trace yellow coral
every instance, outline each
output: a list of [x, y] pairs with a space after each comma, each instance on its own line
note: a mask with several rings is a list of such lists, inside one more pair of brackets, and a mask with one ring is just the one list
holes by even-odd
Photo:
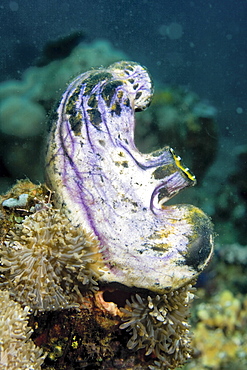
[[233, 296], [233, 293], [228, 290], [224, 290], [214, 301], [214, 304], [210, 307], [208, 307], [208, 304], [203, 304], [199, 305], [197, 314], [199, 318], [207, 325], [211, 327], [220, 328], [225, 330], [229, 333], [233, 332], [237, 326], [241, 325], [239, 318], [239, 314], [241, 310], [241, 303], [239, 299]]
[[199, 321], [194, 329], [194, 338], [192, 343], [197, 352], [198, 351], [199, 358], [193, 366], [197, 366], [199, 361], [201, 369], [212, 369], [217, 370], [221, 369], [224, 364], [231, 364], [229, 368], [233, 368], [235, 363], [242, 364], [240, 368], [246, 368], [247, 360], [247, 348], [246, 344], [247, 336], [245, 327], [247, 314], [247, 298], [239, 294], [236, 298], [230, 290], [225, 290], [216, 295], [207, 303], [202, 303], [197, 306], [197, 316]]
[[197, 350], [199, 350], [201, 354], [201, 362], [204, 366], [209, 367], [214, 369], [218, 369], [218, 365], [222, 362], [223, 359], [228, 360], [235, 357], [238, 346], [237, 342], [230, 338], [226, 338], [222, 330], [218, 329], [209, 331], [204, 323], [200, 322], [197, 326], [195, 333], [195, 342]]

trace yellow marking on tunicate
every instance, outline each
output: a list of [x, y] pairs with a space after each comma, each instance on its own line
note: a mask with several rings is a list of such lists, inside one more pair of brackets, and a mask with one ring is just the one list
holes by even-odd
[[195, 181], [196, 181], [196, 179], [195, 177], [189, 169], [188, 167], [185, 167], [182, 165], [181, 158], [180, 156], [177, 156], [172, 148], [170, 148], [170, 151], [173, 156], [176, 166], [182, 170], [187, 176], [190, 180]]
[[73, 341], [71, 344], [71, 345], [73, 349], [77, 349], [79, 347], [79, 343], [77, 341]]
[[168, 238], [172, 235], [174, 234], [175, 227], [174, 226], [170, 226], [169, 229], [165, 229], [157, 230], [147, 238], [150, 240], [151, 240], [150, 248], [154, 249], [152, 250], [163, 251], [168, 251], [173, 246], [168, 242]]

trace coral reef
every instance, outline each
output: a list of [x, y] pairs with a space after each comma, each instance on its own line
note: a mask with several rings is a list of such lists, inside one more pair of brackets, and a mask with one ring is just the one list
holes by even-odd
[[217, 243], [215, 248], [214, 267], [213, 265], [214, 270], [217, 275], [217, 280], [211, 283], [213, 287], [213, 289], [218, 291], [229, 290], [235, 294], [247, 294], [247, 278], [246, 274], [247, 258], [247, 247], [237, 244], [239, 243], [227, 244], [221, 244]]
[[246, 244], [247, 234], [247, 180], [246, 176], [247, 172], [247, 146], [243, 145], [235, 149], [234, 157], [235, 159], [234, 168], [224, 182], [224, 186], [221, 187], [215, 199], [215, 211], [214, 218], [218, 225], [219, 230], [221, 233], [221, 240], [224, 244], [237, 243], [244, 245]]
[[[55, 103], [60, 97], [61, 92], [66, 88], [66, 84], [75, 76], [93, 67], [105, 66], [118, 60], [126, 58], [126, 56], [122, 51], [114, 49], [110, 43], [104, 40], [98, 40], [91, 43], [81, 43], [72, 50], [70, 54], [62, 59], [54, 60], [48, 64], [41, 67], [32, 67], [26, 70], [20, 81], [11, 80], [0, 84], [0, 130], [1, 134], [0, 143], [0, 163], [2, 170], [0, 174], [0, 189], [6, 190], [8, 184], [12, 185], [16, 178], [21, 178], [25, 175], [35, 181], [43, 181], [43, 163], [39, 160], [44, 144], [44, 138], [46, 131], [47, 114], [53, 109]], [[154, 95], [153, 101], [149, 111], [137, 117], [136, 142], [141, 151], [147, 152], [161, 147], [168, 144], [177, 149], [191, 169], [197, 174], [197, 178], [201, 179], [214, 158], [217, 146], [217, 131], [215, 121], [215, 109], [207, 103], [202, 102], [196, 94], [181, 88], [161, 86]]]
[[98, 40], [91, 43], [81, 43], [72, 50], [69, 56], [65, 58], [53, 61], [45, 66], [39, 67], [31, 67], [24, 72], [21, 80], [12, 80], [4, 82], [0, 84], [0, 129], [1, 134], [0, 141], [0, 163], [2, 169], [0, 175], [0, 186], [6, 184], [8, 178], [22, 178], [26, 175], [34, 181], [43, 181], [43, 164], [40, 163], [40, 153], [42, 152], [46, 130], [47, 113], [52, 109], [55, 103], [60, 97], [61, 93], [66, 87], [68, 81], [75, 76], [91, 68], [109, 64], [121, 59], [125, 58], [125, 54], [122, 52], [113, 48], [109, 42], [104, 40]]
[[42, 51], [42, 55], [38, 59], [37, 64], [40, 68], [40, 66], [44, 66], [55, 60], [63, 59], [69, 56], [75, 47], [81, 42], [85, 39], [85, 35], [83, 31], [74, 31], [67, 35], [58, 38], [54, 40], [49, 40], [44, 46]]
[[34, 344], [30, 338], [32, 330], [28, 325], [28, 317], [30, 313], [29, 309], [27, 306], [23, 309], [20, 304], [10, 299], [9, 292], [5, 291], [0, 291], [0, 370], [25, 370], [29, 369], [36, 370], [41, 370], [41, 365], [44, 361], [45, 355], [41, 355], [43, 351]]
[[[148, 291], [138, 291], [138, 301], [133, 294], [133, 290], [126, 290], [125, 286], [103, 285], [100, 281], [100, 263], [91, 263], [98, 255], [94, 250], [93, 256], [90, 248], [85, 249], [85, 239], [89, 243], [92, 237], [79, 228], [72, 226], [69, 220], [59, 211], [52, 207], [52, 195], [46, 187], [35, 185], [27, 181], [19, 181], [7, 194], [1, 197], [2, 227], [1, 233], [3, 241], [1, 251], [2, 284], [8, 289], [12, 297], [24, 305], [28, 303], [32, 308], [31, 325], [34, 329], [33, 337], [35, 344], [44, 348], [48, 355], [43, 365], [44, 369], [59, 368], [71, 369], [69, 364], [76, 366], [92, 366], [96, 369], [149, 369], [155, 366], [166, 369], [168, 360], [172, 368], [189, 358], [191, 350], [188, 320], [190, 304], [193, 298], [193, 290], [190, 284], [161, 296]], [[154, 335], [150, 340], [137, 328], [141, 322], [146, 331], [151, 330]], [[133, 335], [137, 335], [138, 345], [130, 351], [130, 343], [133, 343]], [[94, 280], [87, 281], [90, 276], [100, 282], [95, 291]], [[163, 347], [157, 346], [157, 338], [163, 341]], [[19, 204], [21, 198], [26, 198], [20, 209]], [[152, 357], [157, 358], [155, 365]], [[136, 308], [139, 299], [140, 307]], [[98, 249], [98, 241], [94, 246]], [[142, 345], [146, 350], [142, 351]], [[122, 325], [123, 329], [118, 328]]]
[[97, 254], [97, 248], [98, 244], [97, 239], [80, 228], [72, 226], [69, 221], [60, 211], [47, 206], [43, 209], [35, 212], [29, 216], [26, 216], [21, 224], [16, 224], [5, 238], [5, 240], [1, 247], [0, 255], [1, 263], [0, 271], [3, 273], [1, 277], [1, 286], [6, 286], [14, 299], [23, 304], [28, 305], [34, 310], [51, 310], [67, 308], [73, 305], [73, 290], [75, 292], [79, 283], [90, 286], [97, 284], [95, 279], [99, 277], [98, 269], [94, 268], [94, 260], [92, 256]]
[[160, 86], [155, 93], [150, 108], [142, 114], [136, 116], [137, 122], [135, 132], [136, 146], [143, 152], [158, 149], [168, 144], [181, 154], [185, 162], [196, 175], [199, 180], [204, 176], [209, 167], [215, 159], [218, 145], [218, 135], [216, 121], [216, 109], [207, 103], [200, 100], [196, 94], [181, 87], [164, 87]]
[[193, 369], [195, 368], [216, 370], [245, 369], [247, 365], [247, 349], [246, 342], [247, 338], [246, 331], [247, 303], [247, 297], [238, 293], [235, 297], [230, 290], [222, 290], [209, 299], [205, 303], [205, 293], [199, 293], [204, 301], [195, 306], [195, 318], [196, 322], [193, 329], [194, 335], [192, 340], [192, 344], [194, 348], [194, 355], [195, 359], [184, 368], [186, 369]]
[[[127, 344], [128, 348], [136, 350], [145, 348], [145, 355], [147, 356], [154, 352], [155, 356], [160, 360], [155, 362], [161, 366], [171, 369], [184, 364], [190, 356], [191, 350], [190, 344], [191, 338], [188, 322], [190, 304], [194, 296], [194, 290], [190, 284], [186, 286], [166, 294], [162, 296], [158, 295], [154, 297], [141, 298], [138, 294], [132, 297], [131, 301], [127, 300], [127, 308], [121, 310], [125, 314], [124, 319], [125, 323], [119, 327], [131, 331], [132, 335]], [[150, 369], [154, 368], [150, 365]]]
[[50, 202], [51, 194], [50, 190], [44, 185], [36, 185], [28, 180], [20, 180], [4, 194], [0, 196], [0, 242], [2, 243], [10, 230], [14, 227], [16, 223], [21, 223], [27, 215], [31, 215], [34, 211], [42, 208]]
[[[33, 312], [29, 322], [34, 330], [32, 338], [36, 344], [49, 353], [42, 366], [46, 369], [64, 369], [71, 370], [75, 368], [147, 370], [152, 369], [173, 369], [184, 364], [192, 355], [190, 328], [188, 321], [191, 303], [193, 299], [195, 278], [204, 270], [211, 258], [213, 250], [213, 230], [211, 220], [199, 209], [191, 205], [165, 205], [168, 200], [185, 188], [195, 184], [195, 177], [170, 147], [148, 154], [141, 154], [134, 145], [134, 111], [143, 110], [149, 105], [153, 91], [151, 79], [146, 69], [134, 62], [118, 62], [109, 67], [89, 71], [77, 77], [67, 88], [52, 119], [52, 127], [48, 142], [46, 165], [48, 184], [52, 190], [40, 185], [35, 186], [28, 181], [21, 181], [1, 199], [1, 244], [0, 255], [1, 287], [7, 289], [10, 295], [24, 307], [28, 304]], [[41, 363], [39, 351], [36, 366]]]
[[217, 253], [219, 254], [221, 261], [224, 261], [229, 264], [234, 265], [232, 264], [247, 266], [247, 246], [245, 245], [239, 245], [238, 243], [234, 243], [232, 244], [228, 244], [221, 246], [217, 245]]

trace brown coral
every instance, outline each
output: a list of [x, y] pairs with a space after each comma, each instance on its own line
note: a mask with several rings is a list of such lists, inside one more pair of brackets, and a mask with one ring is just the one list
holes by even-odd
[[95, 280], [99, 276], [98, 265], [96, 262], [98, 254], [98, 241], [88, 233], [87, 234], [80, 228], [72, 226], [69, 220], [58, 210], [50, 208], [44, 208], [44, 209], [26, 217], [22, 223], [17, 225], [10, 231], [3, 244], [0, 252], [1, 260], [1, 271], [3, 272], [1, 285], [8, 288], [13, 298], [23, 304], [28, 305], [35, 310], [52, 310], [66, 308], [75, 305], [75, 298], [72, 292], [79, 293], [78, 284], [91, 286], [92, 287], [97, 284]]
[[133, 333], [127, 345], [129, 349], [137, 350], [143, 348], [146, 350], [146, 355], [154, 354], [159, 361], [155, 361], [155, 366], [149, 369], [168, 369], [172, 369], [183, 364], [190, 357], [191, 349], [190, 344], [191, 340], [188, 321], [190, 303], [193, 299], [193, 289], [191, 285], [186, 286], [161, 296], [157, 295], [154, 297], [141, 297], [137, 294], [131, 298], [131, 302], [127, 300], [127, 307], [121, 310], [125, 313], [125, 322], [120, 326], [121, 330], [126, 328]]
[[25, 370], [29, 369], [36, 370], [40, 370], [44, 359], [45, 355], [42, 356], [42, 349], [40, 349], [34, 344], [30, 338], [32, 333], [32, 329], [28, 327], [28, 319], [29, 309], [28, 307], [22, 308], [19, 303], [12, 301], [9, 296], [9, 292], [5, 291], [0, 291], [0, 370]]

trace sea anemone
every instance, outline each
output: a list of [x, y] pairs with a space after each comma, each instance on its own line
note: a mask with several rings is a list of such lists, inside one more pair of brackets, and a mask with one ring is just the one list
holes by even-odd
[[150, 369], [158, 368], [161, 369], [174, 368], [182, 365], [190, 356], [191, 352], [191, 348], [190, 344], [191, 340], [188, 321], [190, 304], [194, 297], [192, 285], [188, 285], [163, 295], [142, 297], [137, 294], [131, 297], [131, 301], [127, 300], [125, 309], [121, 309], [124, 314], [124, 322], [119, 328], [126, 329], [132, 333], [132, 335], [127, 344], [128, 349], [138, 350], [144, 348], [146, 351], [145, 355], [153, 354], [159, 360], [155, 362], [156, 367], [150, 367]]
[[20, 304], [11, 300], [8, 291], [0, 291], [0, 370], [40, 370], [44, 359], [46, 355], [42, 355], [42, 350], [35, 345], [30, 338], [33, 330], [28, 325], [29, 308], [27, 306], [23, 309]]
[[99, 257], [97, 239], [90, 234], [85, 232], [79, 227], [74, 227], [66, 217], [58, 210], [47, 207], [26, 217], [21, 224], [16, 224], [14, 228], [10, 231], [2, 245], [0, 252], [1, 262], [0, 270], [4, 273], [1, 277], [1, 286], [7, 288], [13, 298], [22, 304], [28, 305], [34, 310], [54, 310], [76, 306], [75, 297], [80, 291], [78, 286], [86, 285], [92, 288], [97, 285], [96, 279], [99, 275], [99, 262], [96, 261]]

